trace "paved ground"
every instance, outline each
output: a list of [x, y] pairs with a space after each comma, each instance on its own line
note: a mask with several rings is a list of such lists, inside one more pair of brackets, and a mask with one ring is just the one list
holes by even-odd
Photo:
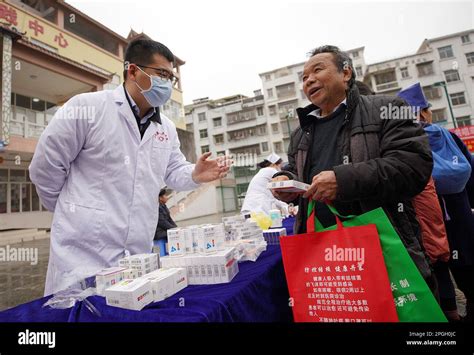
[[35, 265], [31, 265], [31, 262], [25, 261], [21, 262], [17, 261], [0, 261], [0, 311], [42, 297], [44, 292], [44, 286], [48, 262], [50, 240], [48, 239], [33, 241], [23, 243], [11, 244], [9, 248], [38, 248], [37, 261], [39, 262]]

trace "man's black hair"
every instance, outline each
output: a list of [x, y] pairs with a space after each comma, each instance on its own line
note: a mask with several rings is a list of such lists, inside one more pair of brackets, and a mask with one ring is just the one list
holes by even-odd
[[[265, 168], [271, 165], [272, 165], [272, 163], [266, 159], [265, 158], [262, 162], [257, 165], [260, 168]], [[282, 163], [283, 162], [281, 158], [275, 163], [277, 165]]]
[[125, 64], [124, 75], [124, 79], [128, 78], [127, 77], [127, 71], [128, 67], [127, 64], [132, 64], [149, 65], [152, 63], [154, 54], [158, 54], [166, 58], [169, 62], [174, 63], [174, 56], [172, 52], [164, 45], [158, 42], [152, 40], [146, 39], [137, 39], [130, 42], [127, 47], [125, 51], [125, 55], [124, 60]]
[[348, 87], [350, 87], [354, 84], [356, 76], [355, 69], [354, 71], [352, 60], [349, 55], [349, 54], [341, 50], [337, 46], [327, 45], [323, 45], [312, 50], [309, 54], [310, 57], [322, 53], [332, 53], [334, 59], [334, 63], [340, 72], [347, 66], [351, 67], [352, 73], [351, 77], [348, 83]]

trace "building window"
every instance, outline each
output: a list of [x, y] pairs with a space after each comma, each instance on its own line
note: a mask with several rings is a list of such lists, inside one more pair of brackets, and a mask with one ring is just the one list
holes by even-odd
[[289, 83], [287, 84], [281, 85], [276, 87], [277, 96], [279, 99], [294, 96], [296, 95], [295, 88], [295, 83]]
[[425, 87], [423, 87], [423, 91], [427, 99], [428, 100], [432, 100], [441, 98], [441, 94], [440, 89], [439, 87], [429, 86]]
[[355, 69], [356, 70], [356, 74], [359, 78], [360, 77], [364, 74], [362, 72], [362, 68], [361, 66], [357, 66]]
[[440, 59], [445, 59], [454, 57], [453, 51], [451, 45], [447, 45], [449, 46], [446, 46], [438, 48]]
[[474, 52], [469, 52], [471, 53], [466, 53], [466, 57], [468, 65], [469, 64], [474, 64]]
[[[4, 213], [11, 212], [11, 213], [22, 212], [41, 211], [41, 204], [35, 188], [29, 177], [28, 170], [22, 169], [0, 169], [0, 213]], [[7, 194], [10, 193], [10, 201], [7, 200]]]
[[186, 131], [193, 132], [194, 128], [194, 126], [191, 122], [190, 124], [186, 124]]
[[359, 51], [354, 51], [352, 54], [352, 56], [354, 59], [359, 58]]
[[173, 120], [179, 120], [183, 115], [181, 109], [181, 105], [177, 102], [176, 101], [171, 99], [172, 100], [169, 100], [162, 106], [163, 112], [167, 117], [172, 119]]
[[268, 148], [268, 144], [267, 142], [263, 142], [262, 141], [261, 146], [263, 152], [267, 152], [269, 150]]
[[215, 144], [223, 144], [224, 142], [224, 135], [222, 134], [218, 134], [220, 135], [214, 135], [214, 140]]
[[258, 127], [258, 129], [257, 134], [260, 135], [265, 135], [267, 132], [267, 127], [266, 125], [262, 125]]
[[279, 124], [277, 123], [272, 123], [274, 124], [271, 124], [273, 134], [274, 133], [278, 133], [279, 131]]
[[[107, 51], [118, 56], [119, 52], [119, 40], [114, 37], [98, 26], [91, 26], [88, 21], [84, 17], [74, 13], [75, 12], [64, 11], [62, 27], [67, 30], [98, 46]], [[74, 22], [69, 20], [74, 16]], [[34, 1], [39, 3], [39, 1]]]
[[263, 107], [257, 107], [257, 116], [263, 116]]
[[432, 110], [432, 119], [433, 123], [444, 122], [448, 121], [447, 120], [446, 114], [446, 110], [443, 108], [444, 109]]
[[226, 152], [224, 151], [219, 151], [215, 154], [217, 154], [217, 156], [226, 156]]
[[56, 105], [36, 97], [29, 97], [13, 93], [11, 94], [12, 115], [10, 129], [11, 134], [27, 137], [39, 137], [58, 109]]
[[391, 72], [387, 72], [378, 74], [375, 75], [376, 85], [396, 82], [396, 76], [394, 71], [389, 71]]
[[210, 145], [204, 145], [206, 146], [201, 146], [201, 154], [204, 154], [210, 151], [209, 146]]
[[222, 117], [218, 117], [213, 119], [213, 123], [214, 127], [221, 127], [222, 125]]
[[404, 68], [400, 68], [401, 75], [402, 79], [408, 78], [409, 76], [409, 72], [407, 67], [402, 67]]
[[471, 124], [471, 120], [470, 116], [461, 116], [456, 118], [458, 128], [459, 127], [470, 126]]
[[206, 120], [206, 114], [204, 111], [203, 113], [199, 113], [198, 116], [199, 122], [205, 122]]
[[303, 75], [303, 72], [299, 72], [297, 73], [298, 77], [298, 79], [301, 83], [303, 81], [302, 79]]
[[270, 115], [276, 115], [276, 108], [273, 104], [272, 106], [269, 106], [269, 109]]
[[275, 142], [274, 145], [274, 149], [276, 153], [279, 153], [283, 152], [283, 147], [282, 142]]
[[468, 43], [470, 43], [470, 39], [469, 34], [466, 34], [461, 36], [461, 40], [463, 44]]
[[0, 213], [7, 213], [7, 202], [8, 174], [8, 170], [6, 169], [0, 169]]
[[454, 70], [449, 70], [444, 72], [446, 80], [448, 83], [451, 82], [459, 81], [460, 79], [460, 77], [458, 71], [453, 69]]
[[265, 79], [266, 81], [270, 81], [272, 79], [271, 74], [265, 74]]
[[[237, 184], [236, 186], [237, 194], [239, 199], [243, 199], [246, 195], [249, 185], [248, 181], [247, 183]], [[241, 176], [251, 176], [253, 175], [249, 173], [247, 174], [242, 174], [241, 172]], [[243, 200], [238, 203], [243, 204]], [[246, 170], [248, 170], [247, 168]]]
[[267, 89], [267, 94], [268, 98], [273, 98], [273, 89], [271, 88], [269, 89]]
[[417, 64], [418, 74], [419, 77], [430, 75], [434, 73], [433, 66], [432, 62], [428, 62], [430, 63], [425, 63]]
[[466, 104], [466, 101], [465, 97], [464, 92], [459, 92], [461, 93], [456, 93], [450, 94], [451, 101], [453, 106], [461, 105]]
[[200, 139], [204, 139], [208, 137], [208, 133], [207, 129], [203, 129], [199, 130], [200, 135]]
[[396, 88], [399, 86], [397, 81], [396, 76], [395, 70], [390, 70], [392, 71], [375, 74], [376, 90], [378, 91], [387, 90], [391, 89]]

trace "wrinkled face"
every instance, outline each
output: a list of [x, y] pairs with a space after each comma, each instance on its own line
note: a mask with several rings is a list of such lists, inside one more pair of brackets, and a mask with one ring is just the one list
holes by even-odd
[[323, 107], [329, 104], [336, 97], [338, 98], [345, 94], [347, 84], [350, 79], [352, 72], [351, 68], [345, 68], [340, 73], [335, 63], [334, 55], [331, 53], [320, 53], [311, 57], [305, 64], [302, 78], [303, 82], [303, 91], [310, 102], [319, 107]]

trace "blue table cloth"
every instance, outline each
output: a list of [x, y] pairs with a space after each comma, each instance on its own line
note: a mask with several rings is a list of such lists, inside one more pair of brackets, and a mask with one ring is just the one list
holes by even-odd
[[280, 321], [287, 322], [292, 321], [291, 309], [289, 305], [289, 298], [279, 246], [268, 246], [267, 251], [263, 252], [255, 263], [248, 261], [239, 264], [239, 272], [230, 283], [214, 285], [199, 285], [189, 286], [166, 300], [150, 304], [140, 311], [133, 311], [107, 306], [103, 297], [95, 296], [87, 298], [101, 313], [100, 317], [90, 312], [82, 302], [78, 302], [72, 308], [60, 310], [42, 306], [51, 296], [46, 297], [0, 312], [0, 322], [276, 322]]

